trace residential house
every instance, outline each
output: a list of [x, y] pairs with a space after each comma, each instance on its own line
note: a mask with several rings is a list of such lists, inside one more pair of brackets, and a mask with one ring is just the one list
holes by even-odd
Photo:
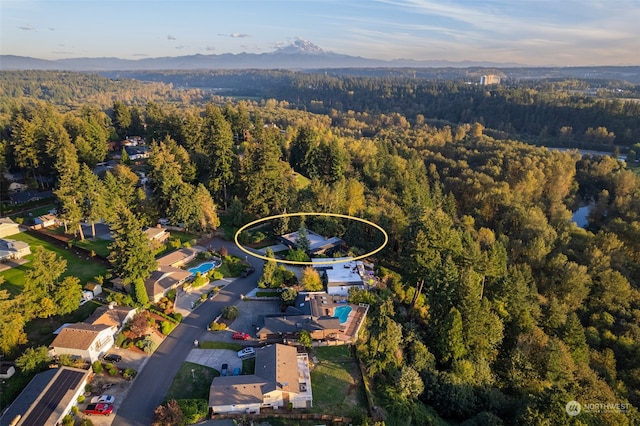
[[114, 303], [116, 302], [112, 302], [107, 305], [98, 307], [93, 314], [84, 320], [84, 322], [93, 325], [105, 325], [114, 328], [114, 336], [118, 334], [124, 327], [135, 315], [137, 311], [136, 308], [125, 306], [119, 306]]
[[153, 249], [157, 248], [164, 244], [168, 241], [170, 237], [170, 233], [164, 228], [159, 225], [155, 227], [147, 227], [143, 231], [149, 240], [150, 244]]
[[[327, 294], [334, 296], [348, 296], [349, 288], [356, 287], [360, 289], [365, 289], [365, 281], [369, 278], [362, 261], [353, 261], [352, 258], [347, 257], [345, 258], [314, 258], [310, 260], [314, 263], [313, 267], [318, 270], [327, 286]], [[337, 263], [326, 264], [318, 262], [326, 262], [332, 261]]]
[[137, 145], [135, 146], [125, 146], [124, 148], [130, 160], [134, 161], [148, 158], [150, 154], [149, 146], [143, 146]]
[[34, 201], [38, 201], [43, 199], [52, 198], [54, 195], [52, 191], [40, 191], [30, 190], [28, 191], [17, 192], [9, 195], [10, 203], [13, 204], [21, 204]]
[[157, 259], [158, 266], [170, 266], [176, 268], [180, 267], [186, 264], [195, 259], [198, 254], [201, 250], [194, 248], [188, 248], [184, 247], [169, 253], [166, 255]]
[[57, 216], [52, 214], [48, 214], [40, 216], [34, 218], [34, 223], [40, 227], [38, 228], [45, 228], [53, 226], [55, 226], [59, 223], [58, 220]]
[[[307, 252], [310, 256], [328, 253], [332, 253], [339, 250], [344, 245], [344, 241], [337, 237], [328, 238], [308, 230], [306, 232], [309, 245]], [[294, 232], [277, 237], [278, 240], [291, 249], [297, 249], [299, 243], [300, 235], [298, 231]]]
[[213, 414], [244, 413], [259, 413], [262, 408], [279, 408], [291, 406], [293, 408], [308, 408], [312, 407], [311, 381], [307, 354], [298, 354], [295, 347], [275, 344], [256, 349], [255, 374], [249, 375], [215, 377], [212, 382], [209, 395], [209, 405]]
[[280, 340], [284, 341], [297, 339], [301, 330], [306, 330], [313, 340], [329, 340], [346, 343], [351, 342], [355, 340], [368, 311], [368, 305], [355, 305], [346, 303], [344, 297], [338, 296], [332, 296], [326, 293], [299, 293], [294, 302], [293, 306], [289, 306], [283, 314], [268, 315], [260, 318], [261, 324], [257, 332], [258, 338], [263, 341]]
[[85, 370], [63, 366], [55, 369], [51, 369], [36, 375], [0, 417], [0, 425], [29, 426], [54, 426], [62, 423], [63, 417], [71, 412], [72, 407], [77, 404], [77, 398], [85, 392], [85, 387], [91, 374], [91, 370]]
[[153, 272], [149, 278], [145, 280], [145, 286], [149, 299], [152, 303], [156, 303], [162, 299], [166, 295], [169, 290], [174, 289], [183, 284], [186, 280], [192, 276], [191, 272], [171, 266], [159, 266], [157, 270]]
[[2, 238], [4, 239], [0, 239], [0, 261], [5, 261], [22, 259], [24, 257], [31, 254], [29, 244], [24, 242], [11, 239]]
[[84, 359], [90, 362], [96, 361], [113, 346], [116, 327], [104, 324], [99, 324], [75, 323], [63, 328], [50, 345], [50, 350], [52, 354], [57, 356], [65, 354]]
[[85, 291], [89, 291], [95, 296], [99, 296], [97, 295], [102, 294], [102, 287], [100, 284], [94, 283], [90, 282], [92, 283], [87, 283], [84, 287]]
[[4, 238], [8, 236], [14, 235], [20, 232], [19, 224], [15, 223], [12, 219], [8, 217], [3, 217], [5, 218], [0, 218], [0, 238]]

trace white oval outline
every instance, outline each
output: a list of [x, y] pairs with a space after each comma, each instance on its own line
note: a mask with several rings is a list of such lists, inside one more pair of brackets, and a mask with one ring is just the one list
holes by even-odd
[[[347, 261], [354, 261], [366, 258], [381, 251], [387, 245], [389, 238], [385, 230], [380, 226], [368, 220], [353, 216], [333, 213], [315, 212], [297, 212], [295, 213], [288, 213], [270, 216], [255, 220], [239, 228], [234, 237], [234, 242], [239, 249], [247, 254], [259, 259], [267, 261], [274, 261], [278, 263], [294, 265], [305, 265], [309, 266], [316, 265], [325, 265], [345, 263]], [[343, 260], [322, 261], [314, 262], [293, 261], [271, 258], [257, 254], [246, 249], [239, 243], [238, 238], [241, 232], [253, 225], [275, 219], [289, 217], [301, 217], [304, 216], [314, 216], [337, 217], [357, 221], [372, 226], [382, 232], [384, 237], [384, 241], [381, 246], [372, 251], [359, 256]]]

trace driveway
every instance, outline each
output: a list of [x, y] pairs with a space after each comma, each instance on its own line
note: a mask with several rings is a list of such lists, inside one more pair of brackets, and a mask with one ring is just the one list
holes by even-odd
[[225, 363], [228, 364], [229, 374], [231, 374], [236, 367], [242, 369], [242, 360], [237, 355], [236, 351], [221, 349], [192, 349], [188, 355], [186, 361], [209, 367], [221, 371], [221, 365]]

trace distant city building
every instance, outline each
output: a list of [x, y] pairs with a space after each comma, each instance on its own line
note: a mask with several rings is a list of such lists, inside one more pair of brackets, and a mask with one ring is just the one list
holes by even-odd
[[480, 81], [480, 85], [485, 85], [500, 84], [500, 76], [494, 75], [482, 75]]

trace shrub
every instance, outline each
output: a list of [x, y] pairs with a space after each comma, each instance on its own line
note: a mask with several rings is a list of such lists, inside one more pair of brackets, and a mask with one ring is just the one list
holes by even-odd
[[175, 302], [176, 294], [177, 292], [175, 288], [170, 290], [169, 290], [166, 297], [173, 302]]
[[83, 395], [79, 395], [77, 399], [77, 401], [79, 404], [84, 402], [85, 398], [85, 396]]
[[214, 321], [210, 324], [209, 329], [212, 331], [221, 331], [226, 329], [227, 327], [228, 326], [224, 323], [218, 323]]
[[86, 417], [82, 419], [81, 420], [79, 426], [92, 426], [94, 425], [91, 419], [90, 419]]
[[77, 406], [73, 406], [71, 410], [72, 415], [74, 415], [75, 416], [78, 412], [79, 410]]
[[151, 353], [156, 349], [157, 345], [157, 343], [150, 337], [152, 336], [148, 336], [144, 338], [143, 343], [143, 350], [147, 353]]
[[196, 423], [205, 418], [208, 414], [208, 401], [203, 399], [184, 399], [180, 400], [176, 400], [184, 416], [184, 420], [185, 420], [187, 424], [192, 424]]
[[123, 347], [123, 345], [126, 340], [126, 336], [122, 333], [118, 333], [116, 336], [115, 343], [115, 345], [119, 347]]
[[107, 368], [108, 374], [111, 376], [116, 376], [118, 373], [118, 369], [112, 365], [111, 364], [110, 368]]
[[68, 426], [73, 426], [75, 421], [74, 420], [73, 416], [69, 414], [68, 414], [63, 417], [63, 422], [62, 420], [63, 425]]
[[222, 317], [228, 320], [234, 320], [238, 317], [239, 313], [237, 306], [225, 306], [222, 310]]
[[161, 324], [161, 330], [162, 334], [166, 335], [170, 334], [173, 329], [175, 328], [175, 324], [169, 321], [163, 321]]
[[209, 273], [210, 281], [215, 281], [224, 278], [224, 274], [220, 271], [218, 269], [214, 269]]
[[195, 279], [192, 283], [192, 287], [195, 288], [201, 287], [207, 284], [208, 284], [209, 280], [207, 279], [206, 275], [202, 275], [198, 272]]
[[103, 366], [101, 362], [99, 361], [94, 361], [92, 365], [93, 372], [96, 374], [101, 374], [103, 370]]
[[258, 243], [262, 241], [266, 238], [266, 235], [263, 233], [259, 231], [254, 233], [253, 233], [250, 238], [251, 243]]
[[218, 254], [222, 257], [224, 257], [228, 255], [228, 251], [226, 247], [222, 247], [218, 250]]
[[139, 349], [143, 349], [144, 347], [144, 342], [143, 340], [139, 340], [135, 342], [135, 346], [139, 348]]
[[126, 368], [123, 373], [123, 377], [127, 379], [134, 378], [137, 374], [137, 373], [134, 369], [130, 368]]
[[174, 318], [176, 321], [181, 322], [183, 317], [181, 313], [175, 312], [170, 315], [170, 316]]

